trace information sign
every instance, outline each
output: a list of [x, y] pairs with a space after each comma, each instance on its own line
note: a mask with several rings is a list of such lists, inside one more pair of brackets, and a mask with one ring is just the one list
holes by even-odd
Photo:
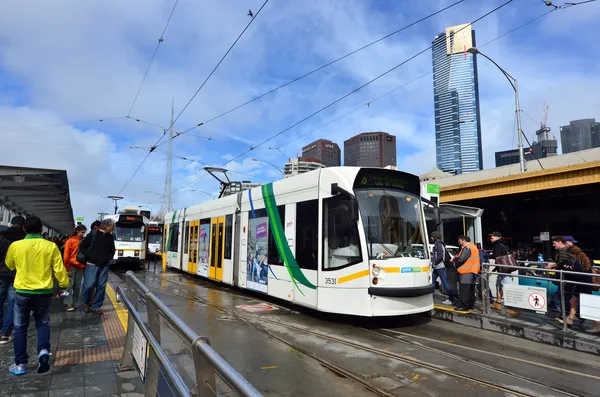
[[547, 309], [546, 295], [546, 288], [526, 286], [523, 286], [515, 284], [509, 284], [503, 286], [504, 294], [504, 302], [505, 306], [515, 307], [530, 310], [534, 310], [537, 312], [546, 313]]
[[136, 323], [134, 327], [133, 340], [133, 357], [137, 365], [141, 379], [144, 381], [145, 377], [146, 364], [147, 356], [147, 341]]
[[550, 241], [550, 233], [548, 232], [540, 232], [540, 241]]
[[586, 319], [597, 321], [600, 321], [600, 296], [596, 295], [582, 293], [580, 296], [580, 312], [581, 318]]

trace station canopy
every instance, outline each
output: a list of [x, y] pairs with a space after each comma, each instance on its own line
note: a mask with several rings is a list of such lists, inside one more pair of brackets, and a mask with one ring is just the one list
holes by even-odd
[[25, 216], [35, 215], [39, 217], [47, 228], [53, 229], [63, 234], [71, 234], [74, 226], [73, 212], [69, 192], [67, 172], [63, 170], [42, 169], [6, 166], [0, 165], [0, 205]]

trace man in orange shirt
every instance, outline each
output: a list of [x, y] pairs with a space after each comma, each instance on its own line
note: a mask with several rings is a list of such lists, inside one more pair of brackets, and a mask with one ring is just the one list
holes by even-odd
[[66, 243], [64, 249], [63, 261], [69, 277], [70, 279], [69, 295], [65, 298], [65, 309], [68, 313], [74, 311], [77, 307], [76, 305], [79, 301], [79, 297], [82, 289], [83, 279], [85, 272], [86, 264], [78, 262], [76, 258], [80, 243], [84, 236], [87, 230], [86, 226], [81, 224], [76, 227], [72, 235]]

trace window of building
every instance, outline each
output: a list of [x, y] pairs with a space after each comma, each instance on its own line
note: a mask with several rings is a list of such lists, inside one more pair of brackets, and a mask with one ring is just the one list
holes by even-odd
[[357, 225], [355, 222], [351, 222], [348, 216], [350, 209], [350, 201], [345, 197], [339, 195], [324, 200], [323, 203], [324, 218], [323, 229], [324, 240], [323, 245], [323, 270], [335, 270], [358, 263], [362, 260], [362, 255]]
[[233, 215], [226, 215], [225, 224], [225, 246], [224, 259], [232, 259], [232, 255], [233, 225]]
[[300, 268], [313, 270], [317, 270], [318, 264], [318, 199], [309, 201], [297, 203], [296, 212], [296, 259]]

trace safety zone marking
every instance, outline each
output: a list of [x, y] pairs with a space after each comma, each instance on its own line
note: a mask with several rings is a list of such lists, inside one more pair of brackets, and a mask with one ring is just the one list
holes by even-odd
[[257, 304], [253, 304], [236, 306], [236, 308], [244, 310], [250, 312], [258, 312], [267, 311], [278, 310], [278, 308], [273, 306], [266, 303], [261, 303]]

